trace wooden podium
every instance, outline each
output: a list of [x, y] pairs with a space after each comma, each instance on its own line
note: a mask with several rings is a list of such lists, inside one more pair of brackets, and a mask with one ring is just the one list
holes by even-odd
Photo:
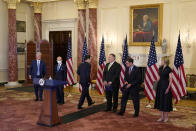
[[36, 123], [39, 125], [47, 126], [51, 127], [61, 123], [60, 120], [59, 115], [58, 117], [58, 112], [56, 100], [56, 87], [61, 85], [65, 85], [66, 83], [67, 82], [56, 80], [42, 80], [35, 78], [33, 81], [34, 84], [40, 85], [44, 86], [44, 100], [42, 106], [41, 111], [38, 122]]

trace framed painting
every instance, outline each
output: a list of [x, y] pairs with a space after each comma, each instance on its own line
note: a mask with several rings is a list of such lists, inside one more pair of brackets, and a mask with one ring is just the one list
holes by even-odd
[[18, 21], [17, 19], [16, 24], [16, 28], [17, 32], [26, 32], [26, 22], [24, 21]]
[[24, 54], [25, 52], [25, 43], [17, 43], [17, 54]]
[[156, 45], [161, 45], [162, 37], [162, 30], [163, 12], [163, 4], [155, 4], [151, 5], [143, 5], [131, 6], [130, 9], [130, 22], [129, 43], [130, 41], [129, 45], [134, 46], [149, 46], [154, 35], [155, 46]]

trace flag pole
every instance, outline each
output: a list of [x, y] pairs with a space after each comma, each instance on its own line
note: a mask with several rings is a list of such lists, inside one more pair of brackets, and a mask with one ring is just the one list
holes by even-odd
[[[67, 86], [69, 87], [68, 90], [68, 97], [67, 95], [68, 98], [72, 97], [71, 92], [71, 86]], [[69, 33], [69, 40], [71, 37], [71, 33]], [[73, 85], [72, 84], [72, 86], [73, 86]]]

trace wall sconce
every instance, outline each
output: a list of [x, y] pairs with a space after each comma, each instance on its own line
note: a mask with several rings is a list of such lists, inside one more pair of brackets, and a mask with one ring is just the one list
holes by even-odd
[[190, 39], [190, 29], [188, 28], [187, 33], [187, 37], [186, 35], [185, 40], [184, 43], [185, 41], [185, 45], [187, 48], [191, 48]]
[[167, 42], [165, 38], [164, 38], [162, 42], [162, 46], [161, 44], [162, 50], [162, 54], [166, 54], [167, 52]]
[[107, 49], [110, 49], [111, 48], [114, 41], [114, 36], [112, 32], [109, 33], [108, 31], [105, 36], [105, 45]]

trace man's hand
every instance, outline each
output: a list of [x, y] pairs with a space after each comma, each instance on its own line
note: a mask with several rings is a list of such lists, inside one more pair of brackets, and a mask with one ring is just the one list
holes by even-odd
[[111, 81], [107, 83], [110, 85], [113, 83]]
[[29, 79], [31, 79], [31, 75], [29, 75]]
[[126, 81], [125, 84], [126, 85], [129, 83]]
[[104, 86], [108, 85], [107, 84], [107, 81], [104, 81]]
[[168, 87], [165, 92], [165, 94], [168, 94], [170, 88]]
[[127, 89], [131, 87], [131, 84], [129, 84], [126, 86], [126, 90]]

